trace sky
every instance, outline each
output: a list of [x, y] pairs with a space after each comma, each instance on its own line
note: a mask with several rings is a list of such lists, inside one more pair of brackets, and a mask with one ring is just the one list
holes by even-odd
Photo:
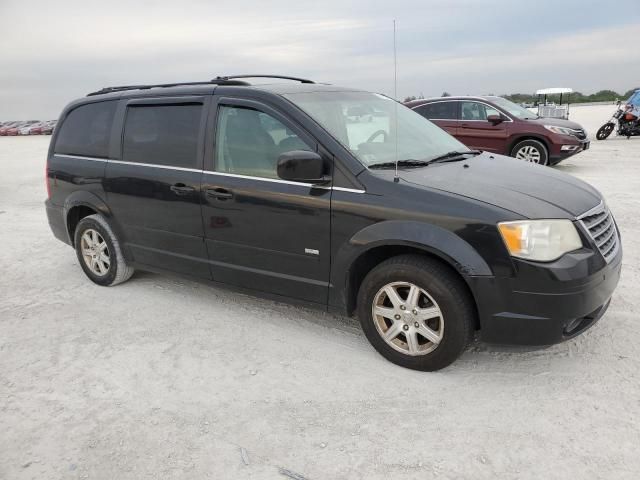
[[410, 95], [439, 96], [445, 91], [454, 94], [479, 94], [532, 93], [539, 88], [564, 85], [588, 94], [607, 88], [622, 92], [640, 85], [640, 6], [637, 0], [619, 0], [607, 3], [584, 0], [385, 0], [259, 1], [178, 0], [168, 1], [134, 0], [0, 0], [0, 120], [56, 118], [66, 103], [105, 86], [129, 84], [208, 80], [220, 75], [247, 73], [269, 73], [307, 77], [316, 81], [380, 92], [394, 96], [393, 19], [397, 21], [397, 96], [401, 99]]

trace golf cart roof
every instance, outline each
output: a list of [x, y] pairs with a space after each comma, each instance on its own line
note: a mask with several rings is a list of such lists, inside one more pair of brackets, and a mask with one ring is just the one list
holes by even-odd
[[541, 89], [536, 91], [536, 95], [547, 95], [558, 94], [571, 93], [573, 92], [572, 88], [564, 87], [552, 87], [554, 88], [549, 88]]

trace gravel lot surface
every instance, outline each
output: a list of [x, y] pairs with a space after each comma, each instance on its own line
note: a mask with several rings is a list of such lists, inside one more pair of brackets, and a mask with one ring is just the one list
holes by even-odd
[[[567, 479], [571, 478], [636, 479], [640, 470], [640, 266], [640, 139], [611, 139], [592, 143], [592, 148], [557, 168], [590, 182], [605, 195], [623, 233], [625, 254], [623, 276], [606, 318], [580, 338], [543, 350], [514, 350], [475, 344], [452, 366], [435, 374], [407, 371], [384, 360], [369, 345], [354, 320], [236, 294], [215, 287], [178, 278], [139, 272], [128, 283], [112, 288], [97, 287], [84, 277], [72, 249], [53, 238], [45, 219], [43, 168], [49, 137], [0, 138], [0, 479], [141, 479], [145, 478], [286, 479], [493, 479], [498, 478]], [[613, 106], [575, 107], [571, 116], [593, 132], [615, 110]]]

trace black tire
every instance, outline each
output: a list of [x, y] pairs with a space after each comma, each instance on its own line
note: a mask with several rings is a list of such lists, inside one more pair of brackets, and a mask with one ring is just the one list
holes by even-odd
[[512, 149], [510, 153], [511, 157], [517, 158], [518, 153], [523, 149], [528, 148], [538, 152], [537, 153], [539, 156], [539, 160], [531, 163], [536, 163], [542, 165], [549, 165], [549, 160], [548, 151], [545, 145], [540, 141], [532, 139], [528, 139], [517, 143]]
[[[133, 275], [134, 269], [128, 265], [122, 253], [119, 241], [108, 223], [104, 217], [98, 214], [94, 214], [81, 219], [76, 228], [74, 236], [74, 244], [78, 260], [82, 269], [89, 279], [95, 283], [102, 286], [113, 286], [126, 281]], [[106, 245], [106, 255], [109, 259], [108, 267], [104, 273], [100, 274], [94, 271], [87, 263], [83, 254], [83, 235], [91, 230], [96, 232], [103, 240]]]
[[614, 123], [609, 122], [600, 127], [601, 128], [597, 131], [596, 136], [597, 140], [604, 140], [608, 138], [613, 131], [615, 127]]
[[[369, 272], [362, 283], [358, 295], [357, 314], [365, 335], [374, 348], [389, 361], [406, 368], [423, 371], [433, 371], [441, 369], [449, 365], [459, 357], [473, 338], [475, 319], [475, 310], [473, 302], [462, 280], [447, 267], [437, 261], [418, 255], [401, 255], [384, 261]], [[376, 325], [377, 321], [373, 314], [374, 302], [383, 288], [393, 282], [408, 282], [424, 290], [434, 300], [443, 315], [435, 321], [442, 322], [442, 338], [433, 351], [415, 356], [399, 351], [384, 340]], [[399, 339], [405, 333], [401, 332], [395, 341]]]

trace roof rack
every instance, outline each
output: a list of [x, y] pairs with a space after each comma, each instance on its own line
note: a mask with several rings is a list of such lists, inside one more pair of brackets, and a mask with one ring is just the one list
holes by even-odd
[[214, 85], [246, 86], [251, 85], [247, 82], [238, 80], [219, 78], [210, 81], [190, 82], [186, 82], [163, 84], [156, 84], [134, 85], [106, 87], [86, 95], [89, 96], [99, 95], [108, 93], [132, 90], [141, 90], [155, 88], [166, 88], [180, 86]]
[[314, 84], [314, 81], [297, 77], [273, 75], [253, 74], [246, 74], [244, 75], [219, 76], [209, 81], [175, 83], [163, 84], [134, 85], [106, 87], [94, 92], [89, 93], [87, 96], [92, 96], [115, 92], [134, 90], [141, 90], [155, 88], [166, 88], [180, 86], [212, 85], [245, 86], [249, 86], [250, 83], [238, 79], [251, 78], [267, 78], [291, 80], [307, 84]]
[[222, 80], [225, 81], [237, 79], [248, 78], [265, 78], [282, 79], [296, 81], [307, 84], [314, 84], [315, 82], [311, 80], [297, 77], [287, 76], [274, 75], [256, 74], [242, 74], [244, 75], [221, 76], [216, 77], [213, 81], [218, 81]]

